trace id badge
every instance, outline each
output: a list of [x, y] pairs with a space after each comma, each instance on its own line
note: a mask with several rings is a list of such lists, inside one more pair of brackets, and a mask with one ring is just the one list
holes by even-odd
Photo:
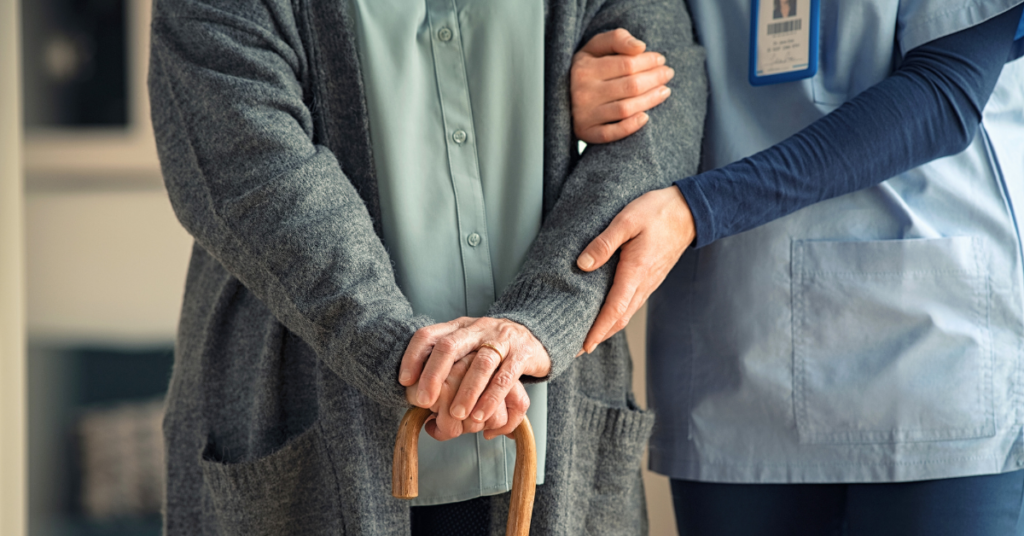
[[750, 85], [757, 86], [793, 81], [815, 76], [818, 64], [819, 0], [752, 0], [749, 72]]

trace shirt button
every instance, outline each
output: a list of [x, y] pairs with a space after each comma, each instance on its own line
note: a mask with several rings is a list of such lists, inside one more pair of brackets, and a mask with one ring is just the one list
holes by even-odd
[[461, 144], [465, 142], [467, 138], [467, 134], [465, 131], [460, 129], [453, 133], [453, 139], [457, 144]]
[[450, 41], [453, 36], [453, 32], [449, 28], [445, 27], [438, 30], [438, 37], [441, 41], [446, 42]]
[[470, 246], [474, 247], [478, 246], [481, 242], [481, 236], [476, 233], [472, 233], [466, 238]]

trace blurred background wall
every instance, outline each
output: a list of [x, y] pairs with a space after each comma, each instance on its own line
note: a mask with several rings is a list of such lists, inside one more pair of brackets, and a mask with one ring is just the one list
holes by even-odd
[[[151, 131], [145, 85], [150, 0], [33, 0], [23, 3], [24, 45], [25, 187], [24, 202], [28, 353], [29, 534], [40, 535], [159, 535], [159, 490], [161, 485], [160, 400], [170, 372], [174, 337], [191, 240], [175, 219], [163, 189]], [[667, 479], [645, 471], [651, 526], [654, 536], [675, 534]], [[636, 397], [645, 404], [643, 359], [645, 311], [639, 312], [627, 330], [634, 356]]]
[[0, 533], [18, 536], [25, 534], [26, 491], [26, 449], [24, 329], [24, 281], [21, 140], [20, 70], [20, 38], [17, 0], [0, 0], [0, 432]]
[[176, 221], [164, 193], [152, 136], [145, 85], [150, 0], [34, 0], [22, 3], [25, 176], [24, 206], [28, 352], [29, 533], [33, 535], [159, 535], [162, 483], [161, 403], [173, 358], [173, 343], [191, 240]]

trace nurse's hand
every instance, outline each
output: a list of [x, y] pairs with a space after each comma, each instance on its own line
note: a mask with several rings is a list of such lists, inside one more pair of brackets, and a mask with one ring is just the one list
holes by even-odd
[[588, 353], [627, 325], [630, 319], [664, 280], [684, 251], [695, 240], [695, 230], [692, 215], [685, 199], [677, 187], [673, 186], [649, 192], [632, 201], [616, 216], [608, 227], [586, 247], [576, 261], [580, 269], [590, 272], [604, 265], [615, 252], [622, 248], [612, 287], [599, 313], [584, 342], [583, 351]]
[[[399, 382], [406, 387], [418, 384], [415, 395], [409, 402], [419, 407], [434, 408], [447, 380], [457, 362], [466, 369], [447, 412], [452, 419], [469, 421], [471, 427], [487, 423], [504, 400], [508, 407], [507, 397], [519, 383], [521, 375], [544, 377], [550, 373], [551, 361], [546, 349], [526, 327], [505, 319], [463, 317], [449, 322], [426, 327], [416, 332], [406, 350], [400, 367]], [[512, 431], [522, 418], [512, 413], [511, 407], [506, 427]]]
[[674, 70], [665, 66], [666, 58], [657, 52], [645, 52], [646, 45], [632, 36], [627, 30], [618, 29], [596, 35], [574, 56], [570, 76], [572, 110], [574, 131], [579, 139], [592, 144], [608, 143], [627, 137], [645, 125], [649, 119], [645, 111], [655, 107], [669, 97], [671, 91], [665, 84], [674, 77]]

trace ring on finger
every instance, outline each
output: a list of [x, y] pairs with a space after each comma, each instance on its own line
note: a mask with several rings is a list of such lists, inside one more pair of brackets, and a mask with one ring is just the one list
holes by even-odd
[[502, 353], [498, 348], [495, 343], [485, 342], [480, 345], [480, 348], [489, 348], [499, 355], [499, 364], [504, 361], [505, 357]]

